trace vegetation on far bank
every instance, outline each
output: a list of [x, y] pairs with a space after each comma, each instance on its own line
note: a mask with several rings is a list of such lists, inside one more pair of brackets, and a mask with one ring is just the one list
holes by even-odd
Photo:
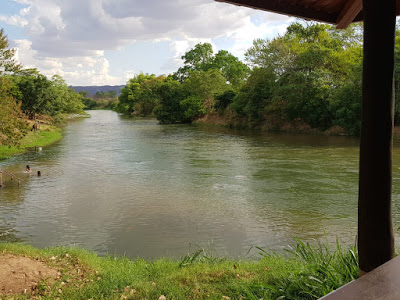
[[284, 131], [325, 132], [329, 134], [338, 134], [358, 135], [360, 131], [362, 66], [362, 25], [354, 24], [345, 30], [336, 30], [333, 26], [315, 23], [297, 22], [288, 27], [285, 34], [270, 40], [259, 39], [254, 41], [253, 46], [245, 52], [246, 64], [223, 49], [214, 54], [211, 44], [205, 43], [198, 44], [182, 56], [183, 66], [173, 74], [166, 77], [146, 74], [140, 74], [129, 80], [122, 90], [114, 109], [118, 112], [137, 116], [154, 115], [162, 124], [175, 123], [190, 123], [198, 119], [208, 122], [219, 119], [219, 123], [232, 127], [253, 128], [274, 131]]
[[[324, 133], [330, 135], [359, 135], [361, 123], [362, 52], [362, 24], [353, 24], [345, 30], [337, 30], [333, 26], [311, 22], [297, 22], [290, 25], [284, 34], [272, 39], [257, 39], [245, 53], [246, 64], [223, 49], [214, 54], [211, 44], [201, 42], [182, 56], [183, 66], [173, 74], [166, 77], [147, 74], [140, 74], [129, 80], [118, 99], [111, 108], [121, 113], [139, 116], [155, 116], [162, 124], [175, 123], [189, 123], [196, 121], [211, 123], [240, 128], [253, 128], [270, 131], [313, 133]], [[395, 123], [400, 122], [400, 76], [400, 32], [399, 27], [396, 32], [395, 81], [396, 99]]]
[[[99, 92], [92, 96], [83, 91], [78, 93], [67, 85], [61, 77], [56, 75], [49, 79], [34, 69], [25, 69], [14, 59], [15, 49], [8, 49], [8, 39], [1, 28], [0, 37], [0, 145], [17, 146], [29, 130], [23, 116], [33, 120], [37, 114], [50, 115], [58, 122], [67, 114], [82, 113], [84, 109], [112, 109], [122, 114], [157, 117], [161, 124], [198, 122], [211, 123], [240, 128], [253, 128], [270, 131], [313, 133], [325, 133], [331, 135], [359, 135], [361, 120], [362, 46], [362, 24], [353, 24], [345, 30], [336, 30], [333, 26], [304, 21], [291, 24], [283, 34], [271, 39], [257, 39], [245, 53], [245, 63], [225, 50], [214, 51], [210, 43], [199, 43], [182, 56], [183, 66], [171, 75], [138, 74], [128, 81], [118, 97], [117, 91]], [[396, 30], [394, 75], [396, 94], [396, 105], [400, 100], [400, 28]], [[400, 123], [400, 106], [395, 105], [395, 123]]]
[[[166, 259], [148, 260], [109, 256], [100, 257], [90, 251], [74, 248], [60, 248], [38, 249], [22, 244], [0, 244], [0, 253], [26, 256], [36, 260], [40, 260], [59, 271], [59, 276], [53, 280], [48, 279], [38, 283], [34, 290], [34, 297], [41, 297], [45, 299], [316, 299], [358, 277], [357, 254], [353, 248], [345, 250], [338, 245], [333, 250], [326, 244], [309, 245], [298, 240], [293, 248], [286, 254], [268, 253], [261, 249], [257, 249], [260, 255], [258, 260], [231, 260], [210, 256], [202, 249], [184, 256], [180, 260]], [[10, 299], [25, 299], [33, 296], [20, 294], [16, 297], [9, 295]]]

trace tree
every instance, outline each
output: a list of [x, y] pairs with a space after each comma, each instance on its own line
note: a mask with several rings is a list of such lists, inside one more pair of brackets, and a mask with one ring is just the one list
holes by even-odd
[[212, 64], [212, 68], [220, 70], [223, 77], [234, 87], [239, 87], [243, 84], [244, 80], [248, 77], [250, 69], [236, 57], [227, 51], [221, 49], [215, 56]]
[[180, 102], [179, 104], [183, 112], [184, 117], [183, 122], [187, 123], [191, 122], [198, 117], [202, 115], [206, 114], [206, 110], [203, 99], [200, 96], [196, 95], [191, 95], [185, 99]]
[[83, 96], [78, 93], [73, 89], [70, 89], [66, 83], [61, 76], [56, 75], [52, 76], [50, 85], [45, 92], [47, 102], [45, 114], [46, 113], [52, 116], [57, 116], [61, 117], [62, 114], [72, 114], [76, 113], [78, 114], [83, 112]]
[[44, 114], [49, 113], [51, 109], [49, 98], [48, 90], [52, 83], [44, 75], [40, 74], [35, 75], [16, 77], [17, 81], [17, 85], [20, 92], [18, 100], [19, 99], [22, 103], [21, 109], [32, 119], [39, 113]]
[[182, 58], [184, 62], [184, 66], [178, 69], [178, 71], [174, 74], [174, 78], [182, 82], [189, 78], [192, 71], [199, 71], [206, 72], [212, 69], [219, 70], [228, 83], [235, 87], [239, 87], [247, 77], [249, 73], [249, 68], [236, 57], [227, 51], [221, 49], [215, 56], [213, 52], [212, 45], [208, 43], [199, 43], [192, 49], [187, 52]]
[[160, 101], [156, 92], [157, 87], [164, 78], [163, 76], [156, 77], [154, 74], [145, 74], [141, 73], [128, 81], [125, 87], [121, 89], [121, 94], [119, 97], [119, 101], [116, 107], [116, 110], [121, 113], [138, 115], [145, 116], [152, 115], [154, 109]]
[[228, 90], [223, 93], [215, 96], [215, 101], [216, 99], [215, 105], [215, 109], [220, 113], [221, 113], [232, 103], [234, 99], [237, 94], [233, 91], [232, 90]]
[[54, 75], [50, 81], [47, 77], [39, 73], [34, 75], [24, 76], [15, 76], [16, 84], [19, 90], [18, 98], [22, 103], [22, 109], [32, 120], [36, 114], [45, 114], [62, 118], [62, 114], [81, 113], [83, 112], [83, 97], [74, 90], [69, 88], [63, 79], [59, 75]]
[[15, 56], [15, 49], [8, 49], [9, 45], [8, 39], [4, 32], [4, 29], [0, 29], [0, 75], [3, 75], [5, 73], [15, 73], [21, 70], [22, 66], [16, 61]]
[[[324, 130], [333, 124], [339, 124], [333, 119], [340, 116], [333, 109], [340, 109], [337, 104], [341, 102], [336, 97], [343, 94], [335, 92], [345, 85], [349, 85], [349, 78], [362, 62], [361, 30], [359, 25], [352, 26], [344, 32], [340, 33], [333, 26], [315, 23], [294, 23], [289, 26], [285, 34], [271, 40], [255, 40], [252, 47], [245, 54], [246, 60], [255, 68], [253, 72], [260, 68], [273, 71], [275, 78], [275, 87], [271, 96], [272, 102], [268, 103], [258, 101], [258, 113], [255, 106], [251, 107], [249, 103], [257, 103], [251, 100], [245, 101], [246, 97], [243, 93], [254, 93], [254, 89], [248, 87], [247, 90], [243, 90], [231, 106], [242, 113], [261, 119], [260, 111], [270, 113], [272, 108], [277, 113], [278, 103], [282, 106], [281, 115], [289, 121], [301, 119], [313, 127]], [[256, 99], [252, 95], [248, 95], [249, 99]], [[330, 105], [334, 99], [337, 105]]]
[[183, 85], [189, 95], [195, 95], [203, 99], [203, 102], [208, 103], [210, 110], [214, 103], [214, 97], [216, 94], [220, 94], [224, 92], [228, 87], [225, 79], [222, 75], [220, 70], [215, 69], [211, 69], [207, 71], [194, 71], [190, 72], [189, 78], [185, 81]]
[[248, 116], [251, 122], [258, 123], [262, 121], [265, 113], [265, 108], [271, 103], [274, 96], [274, 92], [276, 87], [276, 76], [272, 69], [265, 68], [255, 68], [244, 86], [235, 97], [231, 106], [234, 111], [240, 115], [244, 115]]
[[161, 84], [157, 88], [157, 94], [160, 100], [160, 102], [155, 109], [155, 114], [162, 125], [163, 124], [169, 124], [184, 123], [189, 122], [185, 116], [185, 109], [184, 105], [181, 105], [181, 102], [186, 99], [188, 95], [182, 85], [177, 81], [170, 76], [165, 78]]
[[22, 118], [21, 103], [16, 101], [12, 95], [14, 92], [15, 86], [13, 86], [11, 81], [4, 76], [0, 76], [0, 144], [11, 146], [15, 146], [19, 144], [20, 139], [27, 133], [28, 127], [27, 122]]
[[184, 63], [184, 66], [178, 69], [178, 71], [174, 74], [175, 78], [181, 81], [185, 80], [188, 76], [190, 71], [206, 71], [210, 69], [212, 65], [213, 61], [213, 54], [212, 45], [208, 43], [198, 43], [194, 48], [187, 52], [181, 57]]

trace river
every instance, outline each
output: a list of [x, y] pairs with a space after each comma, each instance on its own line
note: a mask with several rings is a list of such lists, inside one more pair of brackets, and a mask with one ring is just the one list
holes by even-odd
[[[91, 111], [92, 118], [70, 120], [64, 131], [63, 140], [40, 151], [34, 151], [0, 162], [0, 168], [13, 173], [22, 178], [21, 186], [7, 180], [0, 192], [0, 241], [21, 241], [40, 247], [60, 245], [85, 247], [101, 255], [114, 254], [135, 258], [177, 257], [201, 247], [217, 256], [244, 257], [252, 245], [272, 250], [281, 250], [292, 244], [295, 237], [308, 241], [327, 238], [332, 243], [337, 237], [343, 245], [355, 245], [357, 221], [358, 163], [358, 140], [353, 138], [270, 134], [194, 125], [158, 125], [156, 120], [142, 120], [126, 118], [110, 111]], [[395, 144], [394, 157], [393, 216], [396, 240], [399, 240], [400, 188], [400, 147]], [[32, 174], [24, 173], [26, 164], [31, 164]], [[35, 175], [38, 169], [42, 174], [41, 178]]]

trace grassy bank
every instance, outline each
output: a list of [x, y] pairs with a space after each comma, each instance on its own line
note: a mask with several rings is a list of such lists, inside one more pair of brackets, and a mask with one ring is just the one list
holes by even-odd
[[[338, 246], [333, 252], [327, 245], [321, 244], [311, 246], [298, 240], [296, 245], [287, 255], [267, 253], [260, 249], [260, 259], [235, 261], [207, 256], [202, 249], [181, 258], [181, 260], [161, 259], [150, 261], [139, 259], [132, 260], [120, 257], [100, 257], [91, 252], [75, 248], [64, 248], [36, 249], [30, 246], [18, 244], [0, 244], [0, 255], [14, 255], [30, 257], [34, 260], [43, 261], [46, 265], [57, 269], [58, 277], [52, 281], [48, 279], [38, 283], [33, 297], [44, 299], [279, 299], [316, 299], [357, 277], [358, 270], [356, 253], [352, 249], [344, 250]], [[33, 296], [26, 295], [13, 296], [7, 295], [11, 299], [25, 299]]]
[[47, 146], [61, 139], [62, 138], [61, 129], [54, 126], [46, 125], [42, 124], [40, 128], [37, 132], [29, 131], [27, 135], [22, 139], [19, 147], [9, 147], [4, 145], [0, 145], [0, 160], [6, 159], [16, 154], [25, 152], [28, 148], [37, 147], [42, 147]]

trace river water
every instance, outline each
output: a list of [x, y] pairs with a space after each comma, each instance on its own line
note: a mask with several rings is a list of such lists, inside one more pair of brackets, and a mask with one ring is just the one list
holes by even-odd
[[[92, 118], [71, 120], [65, 128], [63, 140], [40, 151], [34, 151], [0, 162], [0, 168], [15, 174], [23, 179], [21, 186], [7, 180], [4, 188], [0, 189], [0, 241], [23, 241], [38, 247], [61, 245], [85, 247], [100, 254], [115, 254], [136, 257], [154, 258], [164, 256], [176, 257], [201, 247], [219, 256], [244, 257], [252, 245], [279, 251], [292, 243], [295, 237], [307, 240], [328, 238], [333, 243], [337, 237], [343, 245], [355, 245], [357, 223], [358, 141], [354, 138], [265, 134], [245, 131], [235, 131], [221, 128], [187, 125], [158, 125], [156, 120], [137, 120], [122, 117], [112, 111], [91, 111]], [[393, 218], [396, 229], [400, 220], [400, 148], [395, 144], [394, 155]], [[29, 174], [24, 173], [26, 164], [30, 164], [33, 172]], [[39, 169], [42, 177], [34, 176]]]

